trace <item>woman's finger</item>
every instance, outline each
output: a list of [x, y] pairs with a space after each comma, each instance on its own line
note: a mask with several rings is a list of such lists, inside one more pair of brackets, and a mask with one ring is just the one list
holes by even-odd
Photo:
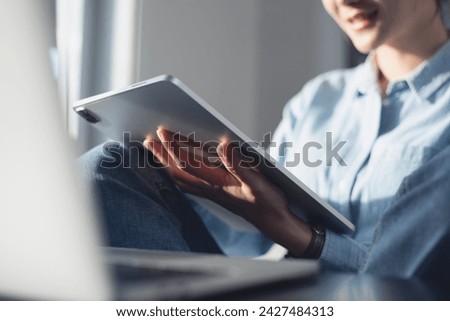
[[144, 146], [150, 150], [158, 159], [168, 172], [170, 176], [174, 179], [179, 180], [196, 187], [200, 188], [204, 188], [210, 185], [206, 182], [185, 172], [177, 166], [174, 160], [169, 153], [163, 146], [161, 143], [147, 138], [144, 142]]
[[169, 165], [169, 155], [166, 150], [162, 147], [162, 145], [151, 136], [147, 136], [143, 143], [144, 147], [148, 149], [157, 159], [158, 162], [164, 167], [168, 167]]
[[169, 132], [163, 129], [159, 129], [157, 132], [163, 146], [174, 161], [178, 168], [187, 173], [195, 177], [197, 177], [207, 182], [212, 186], [222, 186], [239, 185], [239, 182], [223, 168], [204, 161], [203, 158], [191, 153], [185, 148], [180, 147]]
[[254, 169], [251, 163], [242, 156], [239, 147], [228, 142], [224, 141], [219, 144], [217, 148], [217, 152], [228, 172], [241, 182], [248, 185], [255, 183], [255, 178], [259, 175], [260, 177], [259, 171]]

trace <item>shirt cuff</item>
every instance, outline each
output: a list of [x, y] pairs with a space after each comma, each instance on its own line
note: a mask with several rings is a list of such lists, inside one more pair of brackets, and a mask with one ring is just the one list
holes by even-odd
[[366, 260], [368, 249], [364, 246], [347, 236], [339, 235], [331, 231], [327, 230], [324, 246], [321, 255], [319, 259], [325, 268], [336, 269], [346, 271], [357, 272], [361, 271]]

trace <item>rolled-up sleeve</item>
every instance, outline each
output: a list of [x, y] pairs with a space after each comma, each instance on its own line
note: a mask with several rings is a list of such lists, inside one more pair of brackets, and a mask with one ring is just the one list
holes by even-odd
[[343, 235], [339, 235], [329, 230], [328, 230], [326, 234], [325, 244], [321, 255], [320, 260], [324, 267], [332, 269], [355, 272], [361, 271], [364, 266], [368, 252], [368, 247], [359, 243], [347, 236]]

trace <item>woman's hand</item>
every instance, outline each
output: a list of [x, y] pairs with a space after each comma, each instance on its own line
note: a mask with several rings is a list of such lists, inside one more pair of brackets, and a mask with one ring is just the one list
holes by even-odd
[[[166, 168], [179, 187], [185, 192], [207, 198], [221, 205], [250, 222], [276, 242], [286, 247], [295, 255], [301, 255], [308, 245], [311, 239], [311, 228], [293, 215], [289, 209], [286, 197], [280, 189], [268, 181], [258, 170], [256, 166], [252, 166], [240, 153], [240, 149], [224, 139], [217, 147], [216, 152], [209, 147], [208, 150], [197, 143], [176, 135], [164, 129], [157, 129], [158, 141], [148, 136], [143, 145], [152, 152]], [[206, 159], [204, 155], [210, 155]]]

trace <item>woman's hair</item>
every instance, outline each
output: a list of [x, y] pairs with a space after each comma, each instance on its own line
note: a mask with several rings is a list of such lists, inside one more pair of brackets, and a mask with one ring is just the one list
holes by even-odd
[[450, 0], [439, 0], [440, 5], [440, 9], [443, 22], [447, 30], [450, 30]]

